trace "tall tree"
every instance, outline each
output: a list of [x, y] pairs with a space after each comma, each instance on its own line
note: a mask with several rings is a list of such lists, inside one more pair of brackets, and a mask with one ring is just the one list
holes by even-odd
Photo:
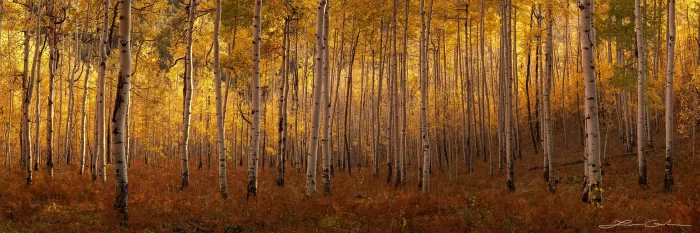
[[[81, 150], [79, 170], [79, 174], [82, 175], [84, 172], [86, 155], [87, 145], [87, 122], [86, 118], [87, 114], [86, 110], [87, 108], [88, 81], [90, 76], [92, 53], [91, 51], [92, 47], [92, 43], [86, 43], [86, 46], [85, 46], [87, 54], [86, 63], [86, 73], [83, 82], [83, 96], [81, 114]], [[83, 30], [83, 35], [87, 37], [87, 32], [88, 32], [90, 16], [91, 6], [90, 1], [88, 1], [87, 4], [86, 18]], [[83, 41], [87, 41], [88, 38], [83, 38]], [[52, 100], [49, 101], [52, 102]]]
[[554, 163], [552, 149], [552, 129], [550, 104], [552, 83], [554, 71], [553, 66], [553, 26], [554, 16], [552, 13], [552, 3], [551, 3], [547, 4], [549, 17], [547, 23], [547, 41], [545, 53], [546, 66], [545, 75], [543, 110], [543, 114], [545, 119], [544, 126], [545, 133], [544, 135], [544, 152], [547, 157], [548, 166], [548, 173], [547, 175], [550, 193], [555, 191], [556, 180], [554, 177]]
[[675, 0], [668, 0], [667, 27], [667, 53], [665, 95], [665, 120], [666, 148], [665, 168], [664, 185], [666, 191], [669, 192], [674, 184], [673, 173], [673, 135], [674, 131], [673, 122], [673, 102], [674, 98], [673, 93], [673, 81], [675, 60], [674, 59], [675, 51], [674, 51], [676, 35], [675, 16]]
[[324, 35], [324, 24], [325, 10], [327, 4], [325, 0], [319, 0], [316, 19], [316, 33], [315, 37], [316, 41], [316, 49], [314, 69], [315, 78], [314, 79], [312, 99], [313, 97], [313, 105], [311, 115], [311, 128], [307, 152], [307, 175], [306, 180], [307, 190], [306, 195], [310, 197], [316, 195], [316, 177], [318, 142], [320, 123], [321, 95], [323, 80], [323, 62], [325, 49], [323, 41]]
[[646, 58], [645, 52], [646, 46], [644, 41], [642, 11], [640, 3], [640, 0], [635, 0], [635, 26], [637, 49], [637, 88], [638, 99], [637, 122], [637, 140], [638, 170], [638, 182], [641, 188], [647, 188], [647, 171], [645, 149], [646, 143], [645, 139], [646, 131], [645, 132], [647, 126], [645, 117], [646, 111], [646, 97], [645, 92], [646, 88], [645, 84], [646, 78], [646, 72], [645, 68]]
[[[330, 94], [331, 90], [330, 79], [330, 59], [329, 52], [324, 52], [323, 55], [323, 95], [322, 100], [324, 112], [323, 113], [323, 136], [322, 141], [323, 165], [322, 172], [324, 195], [331, 195], [331, 189], [330, 172], [332, 164], [331, 157], [332, 159], [331, 140], [331, 103]], [[329, 51], [329, 43], [328, 36], [329, 32], [330, 10], [331, 5], [329, 0], [326, 0], [326, 7], [324, 15], [323, 30], [323, 42], [325, 50]]]
[[261, 20], [261, 14], [262, 0], [256, 0], [255, 5], [253, 19], [253, 27], [252, 66], [250, 90], [252, 96], [251, 111], [252, 122], [251, 125], [251, 134], [248, 162], [248, 175], [247, 198], [257, 195], [257, 185], [258, 161], [260, 142], [260, 99], [261, 95], [260, 78], [260, 48], [261, 38], [260, 34]]
[[117, 94], [114, 106], [112, 121], [112, 155], [115, 160], [115, 178], [116, 182], [115, 197], [115, 202], [114, 206], [123, 217], [121, 224], [125, 226], [128, 219], [128, 184], [125, 136], [125, 131], [128, 105], [130, 101], [131, 75], [131, 0], [120, 0], [119, 13], [119, 26], [118, 37], [119, 45], [119, 71], [117, 89]]
[[[109, 37], [108, 32], [109, 12], [110, 0], [103, 0], [103, 7], [105, 8], [103, 12], [103, 20], [101, 29], [100, 44], [100, 61], [97, 88], [97, 104], [96, 125], [97, 129], [96, 134], [96, 153], [97, 167], [99, 179], [104, 183], [106, 180], [106, 174], [105, 170], [106, 162], [105, 127], [105, 98], [104, 100], [106, 67], [110, 51], [108, 48]], [[97, 177], [93, 177], [95, 180]]]
[[185, 64], [184, 85], [183, 124], [183, 136], [181, 144], [182, 148], [181, 161], [181, 179], [182, 177], [181, 188], [186, 188], [189, 184], [189, 147], [190, 131], [193, 91], [193, 56], [192, 58], [193, 30], [194, 22], [196, 19], [195, 15], [197, 2], [196, 0], [190, 0], [188, 8], [188, 25], [186, 33], [186, 44]]
[[[420, 58], [420, 82], [421, 98], [420, 127], [423, 162], [421, 173], [422, 173], [421, 189], [423, 193], [428, 193], [429, 189], [430, 172], [431, 168], [430, 155], [430, 142], [428, 133], [427, 114], [427, 109], [428, 63], [428, 52], [427, 48], [428, 44], [428, 32], [426, 32], [429, 22], [426, 23], [425, 0], [420, 0], [421, 27], [420, 40], [420, 50], [421, 54]], [[431, 1], [431, 9], [432, 7], [432, 0]]]
[[585, 153], [587, 157], [586, 161], [585, 178], [586, 176], [583, 192], [583, 202], [591, 202], [600, 203], [602, 200], [602, 177], [600, 167], [600, 135], [598, 115], [598, 106], [596, 85], [594, 51], [593, 10], [594, 4], [593, 0], [579, 0], [579, 33], [581, 45], [581, 62], [584, 79], [584, 84], [585, 100], [584, 105], [586, 124], [586, 140]]
[[40, 36], [41, 11], [43, 3], [43, 0], [39, 0], [39, 3], [36, 16], [36, 26], [34, 31], [36, 38], [34, 46], [34, 54], [32, 63], [31, 74], [27, 74], [28, 52], [29, 41], [28, 30], [25, 33], [25, 72], [23, 78], [23, 83], [24, 93], [22, 105], [22, 112], [23, 116], [22, 121], [22, 155], [25, 159], [25, 164], [27, 173], [26, 180], [26, 184], [31, 184], [33, 180], [32, 167], [32, 155], [31, 136], [29, 118], [29, 109], [31, 102], [33, 93], [33, 88], [35, 81], [35, 72], [39, 56]]
[[214, 67], [215, 85], [216, 103], [217, 125], [217, 144], [219, 159], [219, 182], [220, 194], [222, 198], [226, 199], [228, 195], [227, 192], [226, 173], [227, 157], [225, 141], [224, 120], [223, 103], [221, 86], [222, 84], [220, 58], [220, 44], [219, 40], [221, 16], [221, 0], [216, 0], [215, 24], [214, 27]]

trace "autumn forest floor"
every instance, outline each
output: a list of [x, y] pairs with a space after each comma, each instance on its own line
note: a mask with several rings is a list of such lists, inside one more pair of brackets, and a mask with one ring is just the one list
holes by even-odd
[[[608, 231], [700, 232], [700, 168], [700, 154], [692, 158], [690, 139], [676, 135], [675, 188], [671, 195], [663, 192], [664, 150], [663, 129], [654, 136], [654, 146], [648, 154], [649, 189], [643, 190], [637, 185], [637, 155], [625, 153], [615, 131], [610, 130], [603, 173], [604, 200], [602, 210], [581, 202], [583, 164], [575, 162], [583, 157], [579, 136], [570, 132], [566, 147], [560, 134], [555, 139], [556, 176], [559, 181], [555, 195], [549, 193], [541, 175], [542, 153], [534, 154], [527, 128], [521, 131], [523, 159], [517, 159], [515, 167], [516, 191], [510, 194], [506, 189], [505, 172], [499, 172], [496, 164], [493, 178], [488, 173], [488, 164], [474, 157], [474, 174], [468, 175], [460, 157], [456, 179], [454, 169], [434, 167], [430, 195], [422, 195], [417, 188], [415, 162], [409, 167], [408, 182], [402, 189], [386, 184], [385, 163], [381, 163], [380, 178], [373, 178], [370, 168], [354, 169], [351, 177], [338, 170], [332, 180], [332, 196], [307, 199], [305, 195], [305, 175], [296, 175], [295, 168], [289, 168], [285, 187], [276, 187], [276, 170], [268, 167], [260, 169], [258, 196], [245, 201], [246, 172], [242, 167], [228, 168], [229, 199], [219, 198], [216, 166], [192, 171], [189, 189], [180, 190], [179, 166], [147, 168], [138, 160], [129, 171], [129, 219], [127, 227], [120, 227], [114, 209], [114, 183], [112, 165], [108, 166], [109, 175], [106, 183], [92, 182], [89, 175], [77, 175], [77, 165], [66, 166], [59, 177], [50, 180], [43, 169], [38, 172], [32, 185], [26, 187], [23, 172], [16, 170], [10, 175], [4, 167], [0, 173], [0, 232], [53, 232], [57, 231], [80, 232], [112, 231], [163, 232], [459, 232], [588, 232], [601, 230], [597, 226], [619, 220], [631, 220], [637, 223], [654, 220], [688, 224], [693, 227], [662, 227], [654, 229], [641, 227], [619, 227]], [[497, 145], [494, 137], [494, 159]]]

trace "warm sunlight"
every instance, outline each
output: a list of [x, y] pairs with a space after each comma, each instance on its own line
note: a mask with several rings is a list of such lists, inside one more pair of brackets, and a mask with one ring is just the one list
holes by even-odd
[[348, 232], [591, 232], [607, 229], [641, 231], [657, 228], [664, 232], [694, 232], [700, 230], [699, 162], [700, 132], [700, 2], [693, 0], [170, 0], [0, 0], [0, 191], [0, 232]]

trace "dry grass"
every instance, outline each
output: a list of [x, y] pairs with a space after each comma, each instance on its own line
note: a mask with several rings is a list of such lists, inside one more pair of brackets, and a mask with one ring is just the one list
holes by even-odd
[[[179, 167], [147, 169], [139, 162], [129, 170], [130, 195], [128, 227], [119, 227], [116, 213], [112, 208], [113, 203], [114, 181], [110, 178], [105, 184], [92, 182], [88, 175], [78, 176], [74, 166], [67, 167], [60, 180], [47, 178], [45, 171], [39, 171], [35, 183], [30, 186], [24, 185], [23, 172], [8, 174], [4, 170], [0, 175], [0, 232], [14, 232], [18, 231], [45, 232], [65, 231], [74, 232], [134, 231], [141, 232], [441, 232], [585, 232], [598, 231], [598, 225], [628, 219], [636, 223], [654, 219], [694, 225], [686, 228], [665, 227], [655, 229], [659, 232], [700, 232], [700, 170], [694, 168], [700, 164], [700, 158], [689, 158], [690, 150], [689, 140], [678, 137], [675, 175], [676, 187], [672, 194], [663, 193], [663, 153], [662, 134], [655, 135], [655, 150], [650, 152], [648, 160], [650, 188], [642, 191], [636, 183], [637, 164], [635, 155], [624, 155], [616, 135], [610, 132], [607, 161], [610, 165], [604, 166], [604, 201], [602, 210], [580, 203], [583, 164], [557, 166], [556, 175], [560, 182], [555, 195], [548, 192], [540, 170], [528, 169], [541, 165], [541, 154], [534, 154], [527, 139], [523, 141], [524, 159], [516, 161], [516, 191], [508, 194], [504, 175], [488, 176], [488, 165], [475, 158], [475, 173], [470, 176], [460, 166], [458, 179], [444, 167], [442, 171], [435, 166], [430, 195], [423, 195], [417, 191], [414, 165], [410, 167], [408, 184], [402, 190], [386, 185], [385, 173], [380, 179], [373, 178], [370, 169], [354, 170], [352, 177], [337, 172], [333, 180], [333, 196], [306, 199], [304, 175], [298, 176], [290, 169], [286, 187], [275, 187], [275, 169], [265, 168], [261, 172], [258, 197], [245, 201], [245, 173], [243, 169], [229, 167], [229, 200], [219, 198], [216, 169], [193, 171], [190, 188], [179, 190]], [[577, 137], [569, 135], [569, 144], [565, 148], [559, 136], [555, 142], [556, 162], [561, 164], [578, 160], [582, 157]], [[620, 227], [613, 230], [634, 232], [652, 229]], [[361, 194], [364, 198], [354, 198], [355, 194]]]

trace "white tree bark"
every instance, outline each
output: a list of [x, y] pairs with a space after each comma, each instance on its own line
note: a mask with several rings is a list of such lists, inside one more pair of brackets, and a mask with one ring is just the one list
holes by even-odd
[[33, 93], [33, 87], [35, 80], [35, 72], [39, 55], [40, 39], [40, 32], [41, 12], [43, 1], [40, 0], [37, 12], [35, 32], [36, 38], [34, 46], [34, 54], [32, 63], [31, 74], [27, 74], [28, 70], [26, 70], [28, 61], [28, 49], [29, 41], [28, 34], [25, 34], [25, 70], [23, 83], [24, 91], [22, 110], [23, 114], [22, 123], [22, 131], [23, 143], [22, 154], [25, 158], [26, 171], [27, 171], [26, 183], [31, 184], [33, 180], [32, 173], [32, 148], [30, 128], [29, 117], [29, 109], [31, 102]]
[[128, 203], [128, 183], [125, 136], [126, 118], [127, 107], [130, 102], [131, 70], [131, 44], [130, 40], [131, 24], [131, 0], [120, 0], [118, 41], [119, 51], [119, 62], [120, 66], [118, 78], [117, 93], [114, 108], [114, 114], [112, 118], [112, 155], [115, 160], [115, 179], [116, 183], [115, 194], [115, 204], [114, 206], [123, 217], [121, 224], [125, 226], [128, 219], [128, 213], [127, 209]]
[[[84, 172], [86, 155], [87, 143], [87, 134], [86, 136], [87, 128], [87, 123], [86, 119], [87, 113], [86, 111], [87, 107], [88, 81], [90, 77], [91, 62], [92, 56], [91, 50], [92, 48], [92, 44], [87, 44], [85, 48], [86, 48], [87, 52], [86, 67], [86, 74], [83, 81], [83, 96], [81, 114], [81, 152], [79, 169], [79, 173], [81, 176]], [[87, 28], [89, 28], [89, 22], [91, 6], [90, 2], [88, 1], [87, 13], [83, 33], [85, 35], [87, 35]]]
[[98, 176], [102, 182], [106, 182], [106, 174], [105, 170], [106, 156], [105, 127], [105, 101], [104, 97], [105, 87], [106, 66], [109, 55], [108, 42], [109, 41], [108, 34], [109, 10], [110, 0], [103, 0], [104, 11], [103, 14], [102, 30], [100, 38], [100, 56], [101, 58], [98, 76], [97, 99], [97, 112], [96, 116], [97, 118], [96, 125], [97, 129], [96, 148], [95, 153], [96, 153]]
[[183, 136], [181, 144], [182, 148], [181, 161], [181, 179], [182, 177], [181, 188], [186, 188], [189, 184], [189, 143], [191, 119], [193, 87], [193, 79], [192, 42], [192, 36], [197, 3], [196, 0], [190, 0], [188, 15], [188, 28], [186, 34], [186, 40], [187, 46], [185, 58], [184, 90], [183, 129]]
[[547, 36], [546, 53], [545, 57], [546, 61], [545, 80], [543, 107], [543, 113], [545, 121], [544, 126], [545, 133], [544, 136], [545, 141], [544, 148], [544, 152], [548, 159], [548, 176], [549, 191], [554, 192], [555, 190], [556, 180], [554, 176], [554, 169], [555, 171], [552, 149], [552, 131], [550, 99], [551, 99], [551, 91], [553, 75], [553, 37], [553, 26], [554, 16], [552, 13], [552, 6], [550, 2], [548, 6]]
[[[331, 185], [330, 176], [332, 152], [330, 143], [331, 139], [331, 99], [330, 92], [331, 94], [330, 75], [330, 59], [329, 52], [323, 52], [323, 93], [322, 102], [324, 110], [323, 119], [323, 136], [322, 140], [323, 160], [323, 165], [322, 172], [324, 195], [331, 195]], [[326, 0], [326, 7], [324, 15], [323, 30], [323, 43], [326, 51], [330, 50], [328, 37], [329, 31], [330, 5], [330, 1]]]
[[323, 82], [323, 62], [325, 49], [323, 41], [324, 35], [324, 19], [326, 4], [326, 0], [319, 0], [317, 8], [316, 25], [316, 50], [314, 70], [315, 77], [314, 81], [312, 99], [313, 97], [313, 106], [311, 114], [311, 129], [309, 139], [307, 154], [307, 176], [306, 181], [307, 189], [306, 196], [316, 196], [316, 173], [317, 163], [318, 141], [320, 120], [321, 94]]
[[214, 65], [215, 85], [216, 103], [217, 125], [217, 141], [219, 160], [219, 182], [220, 194], [222, 198], [226, 199], [228, 195], [227, 193], [226, 170], [227, 162], [226, 164], [227, 156], [225, 143], [224, 118], [222, 92], [222, 83], [221, 74], [219, 35], [220, 31], [221, 11], [221, 0], [216, 0], [215, 24], [214, 27]]
[[[512, 63], [510, 57], [511, 53], [510, 38], [510, 26], [504, 27], [505, 33], [505, 51], [504, 56], [506, 57], [504, 67], [506, 71], [505, 74], [505, 93], [504, 97], [505, 101], [504, 121], [505, 133], [505, 154], [507, 170], [507, 186], [509, 191], [512, 192], [515, 190], [514, 179], [514, 167], [512, 155], [513, 143], [512, 128], [512, 81], [513, 83], [512, 74]], [[510, 0], [505, 0], [505, 15], [506, 19], [504, 22], [508, 25], [511, 6]]]
[[260, 35], [261, 17], [261, 12], [262, 0], [256, 0], [255, 4], [253, 20], [253, 35], [252, 58], [253, 67], [251, 72], [252, 76], [250, 90], [252, 95], [251, 112], [252, 121], [251, 128], [251, 136], [248, 163], [248, 177], [247, 198], [252, 195], [255, 196], [257, 192], [258, 159], [260, 143], [260, 102], [261, 93], [260, 80], [260, 47], [261, 39]]
[[674, 183], [673, 174], [673, 136], [674, 130], [673, 123], [673, 102], [674, 98], [673, 89], [673, 85], [674, 67], [675, 63], [674, 59], [675, 51], [674, 51], [676, 35], [675, 16], [675, 0], [668, 0], [667, 27], [667, 53], [665, 95], [665, 120], [666, 148], [665, 168], [664, 185], [666, 191], [670, 192]]
[[427, 90], [428, 68], [427, 64], [428, 60], [427, 47], [426, 23], [425, 0], [420, 0], [421, 27], [420, 40], [420, 80], [421, 98], [420, 127], [423, 160], [422, 175], [422, 193], [429, 193], [430, 167], [430, 144], [428, 132], [427, 117], [427, 97], [428, 99]]
[[586, 165], [586, 182], [583, 192], [583, 202], [602, 202], [601, 184], [602, 179], [600, 167], [600, 139], [596, 83], [595, 71], [593, 25], [593, 0], [579, 0], [580, 41], [581, 43], [582, 69], [584, 77], [584, 86], [585, 98], [584, 107], [586, 123], [586, 150], [587, 154]]
[[641, 188], [647, 188], [647, 170], [645, 150], [646, 143], [645, 139], [646, 133], [646, 121], [645, 117], [646, 101], [645, 89], [646, 74], [645, 65], [646, 55], [645, 51], [646, 47], [644, 43], [643, 24], [640, 0], [635, 0], [635, 27], [637, 46], [637, 71], [638, 75], [637, 88], [638, 99], [637, 120], [637, 139], [638, 171], [638, 182]]

